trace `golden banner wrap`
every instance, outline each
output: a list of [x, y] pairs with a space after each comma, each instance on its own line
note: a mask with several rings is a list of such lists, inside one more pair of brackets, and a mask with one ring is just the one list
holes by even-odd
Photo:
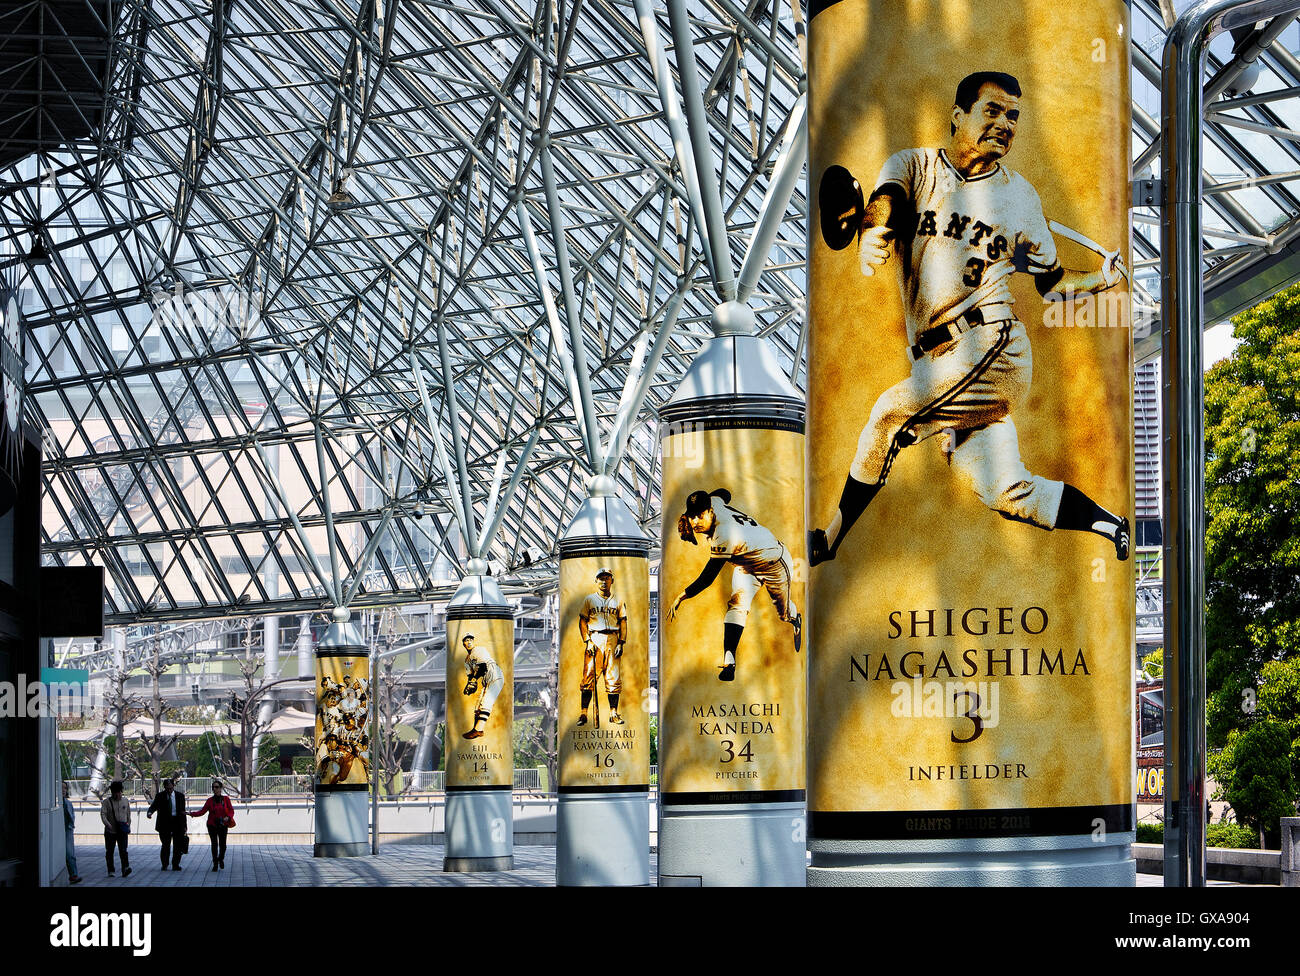
[[1013, 7], [992, 0], [842, 0], [811, 5], [809, 39], [810, 279], [808, 509], [811, 611], [809, 811], [811, 836], [828, 840], [1090, 833], [1133, 829], [1133, 635], [1131, 341], [1129, 326], [1129, 78], [1127, 10], [1120, 1]]
[[447, 618], [448, 649], [447, 666], [446, 784], [448, 789], [510, 788], [513, 783], [513, 743], [512, 739], [514, 638], [513, 617], [508, 610], [503, 615]]
[[804, 443], [802, 422], [776, 421], [739, 428], [704, 421], [665, 426], [663, 440], [663, 530], [660, 578], [660, 737], [659, 786], [664, 803], [758, 802], [802, 800], [804, 787], [805, 656], [802, 652], [804, 597], [802, 482]]
[[567, 793], [593, 793], [649, 789], [649, 668], [648, 623], [649, 589], [648, 564], [644, 555], [615, 555], [607, 551], [560, 559], [559, 734], [559, 789]]
[[353, 648], [330, 654], [318, 653], [316, 657], [316, 690], [315, 779], [317, 792], [336, 790], [365, 790], [370, 780], [370, 732], [371, 706], [369, 660], [364, 648]]

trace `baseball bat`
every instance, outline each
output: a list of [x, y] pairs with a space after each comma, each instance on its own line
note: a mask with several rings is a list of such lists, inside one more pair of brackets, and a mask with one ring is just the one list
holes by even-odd
[[[1071, 241], [1104, 257], [1113, 252], [1103, 247], [1085, 235], [1055, 220], [1048, 220], [1048, 228], [1052, 233]], [[1128, 271], [1123, 261], [1119, 260], [1117, 264], [1121, 273], [1125, 278], [1130, 280]]]

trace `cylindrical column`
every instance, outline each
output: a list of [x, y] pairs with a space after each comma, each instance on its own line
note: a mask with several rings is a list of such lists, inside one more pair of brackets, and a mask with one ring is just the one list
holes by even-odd
[[446, 734], [446, 850], [444, 871], [460, 872], [509, 870], [513, 867], [513, 750], [512, 731], [513, 703], [514, 614], [483, 560], [473, 559], [467, 566], [469, 572], [447, 606]]
[[[280, 616], [266, 616], [263, 623], [264, 664], [263, 668], [264, 680], [271, 681], [280, 677]], [[274, 715], [277, 702], [276, 689], [272, 689], [264, 697], [259, 707], [258, 724], [264, 727], [270, 724]], [[260, 742], [255, 741], [252, 746], [252, 767], [256, 776], [261, 766]]]
[[[107, 775], [108, 761], [106, 740], [110, 727], [119, 743], [122, 739], [122, 710], [114, 706], [111, 722], [107, 724], [99, 736], [95, 760], [92, 766], [89, 789], [92, 793], [103, 788], [106, 780], [121, 778], [122, 772], [115, 768], [112, 776]], [[113, 668], [120, 671], [125, 669], [126, 629], [121, 627], [109, 630], [108, 636], [112, 652]]]
[[418, 788], [427, 788], [433, 766], [433, 748], [436, 735], [437, 719], [441, 712], [441, 708], [435, 707], [435, 694], [430, 690], [426, 695], [425, 713], [421, 723], [419, 736], [411, 764], [412, 778]]
[[1054, 16], [1018, 16], [994, 0], [895, 4], [834, 0], [810, 6], [809, 49], [809, 367], [808, 506], [811, 616], [808, 798], [811, 885], [1134, 885], [1134, 628], [1131, 332], [1129, 328], [1129, 28], [1124, 0], [1083, 0], [1070, 6], [1068, 33]]
[[371, 706], [369, 656], [362, 633], [351, 621], [347, 608], [335, 608], [331, 624], [316, 648], [315, 829], [314, 857], [360, 856], [369, 853], [368, 822], [370, 742], [368, 721]]
[[704, 346], [661, 414], [663, 527], [660, 577], [659, 874], [660, 885], [801, 886], [804, 882], [805, 656], [803, 652], [804, 528], [803, 510], [804, 402], [782, 372], [767, 343], [753, 335], [753, 313], [735, 302], [721, 304], [714, 313], [715, 337]]
[[1202, 176], [1206, 162], [1202, 147], [1202, 128], [1204, 60], [1211, 40], [1224, 31], [1248, 30], [1263, 18], [1276, 18], [1266, 35], [1290, 22], [1297, 3], [1252, 3], [1206, 0], [1184, 11], [1166, 37], [1162, 68], [1161, 143], [1162, 205], [1161, 249], [1164, 518], [1164, 645], [1165, 649], [1164, 880], [1166, 886], [1204, 886], [1206, 879], [1206, 724], [1204, 410], [1202, 342], [1203, 317]]
[[296, 647], [298, 663], [298, 677], [306, 677], [313, 672], [311, 645], [310, 616], [305, 614], [300, 617], [300, 627], [296, 642]]
[[556, 876], [558, 885], [649, 885], [649, 556], [650, 546], [630, 508], [617, 496], [614, 479], [601, 475], [590, 480], [589, 492], [560, 541], [560, 601], [558, 742], [559, 751]]
[[[264, 677], [268, 681], [280, 678], [280, 618], [276, 616], [266, 616], [263, 621]], [[262, 582], [268, 600], [276, 600], [280, 595], [280, 576], [279, 565], [270, 553], [271, 540], [268, 535], [266, 544], [267, 548], [263, 563]], [[258, 724], [264, 727], [270, 724], [279, 696], [273, 688], [263, 698], [259, 707]], [[267, 449], [268, 473], [272, 480], [278, 481], [280, 448], [278, 444]], [[274, 491], [269, 489], [264, 492], [263, 516], [268, 519], [275, 518], [278, 510], [278, 500]], [[252, 745], [252, 768], [255, 776], [261, 764], [260, 741], [254, 741]]]

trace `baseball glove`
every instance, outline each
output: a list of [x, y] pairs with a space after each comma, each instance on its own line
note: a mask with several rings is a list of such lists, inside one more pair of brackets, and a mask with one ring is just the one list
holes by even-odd
[[467, 696], [475, 693], [478, 689], [478, 681], [477, 677], [470, 677], [467, 680], [463, 694]]
[[677, 527], [679, 536], [682, 540], [693, 545], [698, 545], [693, 531], [690, 526], [688, 518], [685, 514], [679, 516]]

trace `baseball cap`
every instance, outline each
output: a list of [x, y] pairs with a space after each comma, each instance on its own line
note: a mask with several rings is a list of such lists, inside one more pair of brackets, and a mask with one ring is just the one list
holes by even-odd
[[608, 576], [613, 578], [614, 574], [608, 567], [601, 567], [595, 575], [595, 577], [598, 581], [602, 576]]
[[712, 507], [712, 500], [709, 492], [702, 490], [697, 490], [689, 494], [686, 501], [685, 509], [686, 515], [690, 517], [701, 514]]

